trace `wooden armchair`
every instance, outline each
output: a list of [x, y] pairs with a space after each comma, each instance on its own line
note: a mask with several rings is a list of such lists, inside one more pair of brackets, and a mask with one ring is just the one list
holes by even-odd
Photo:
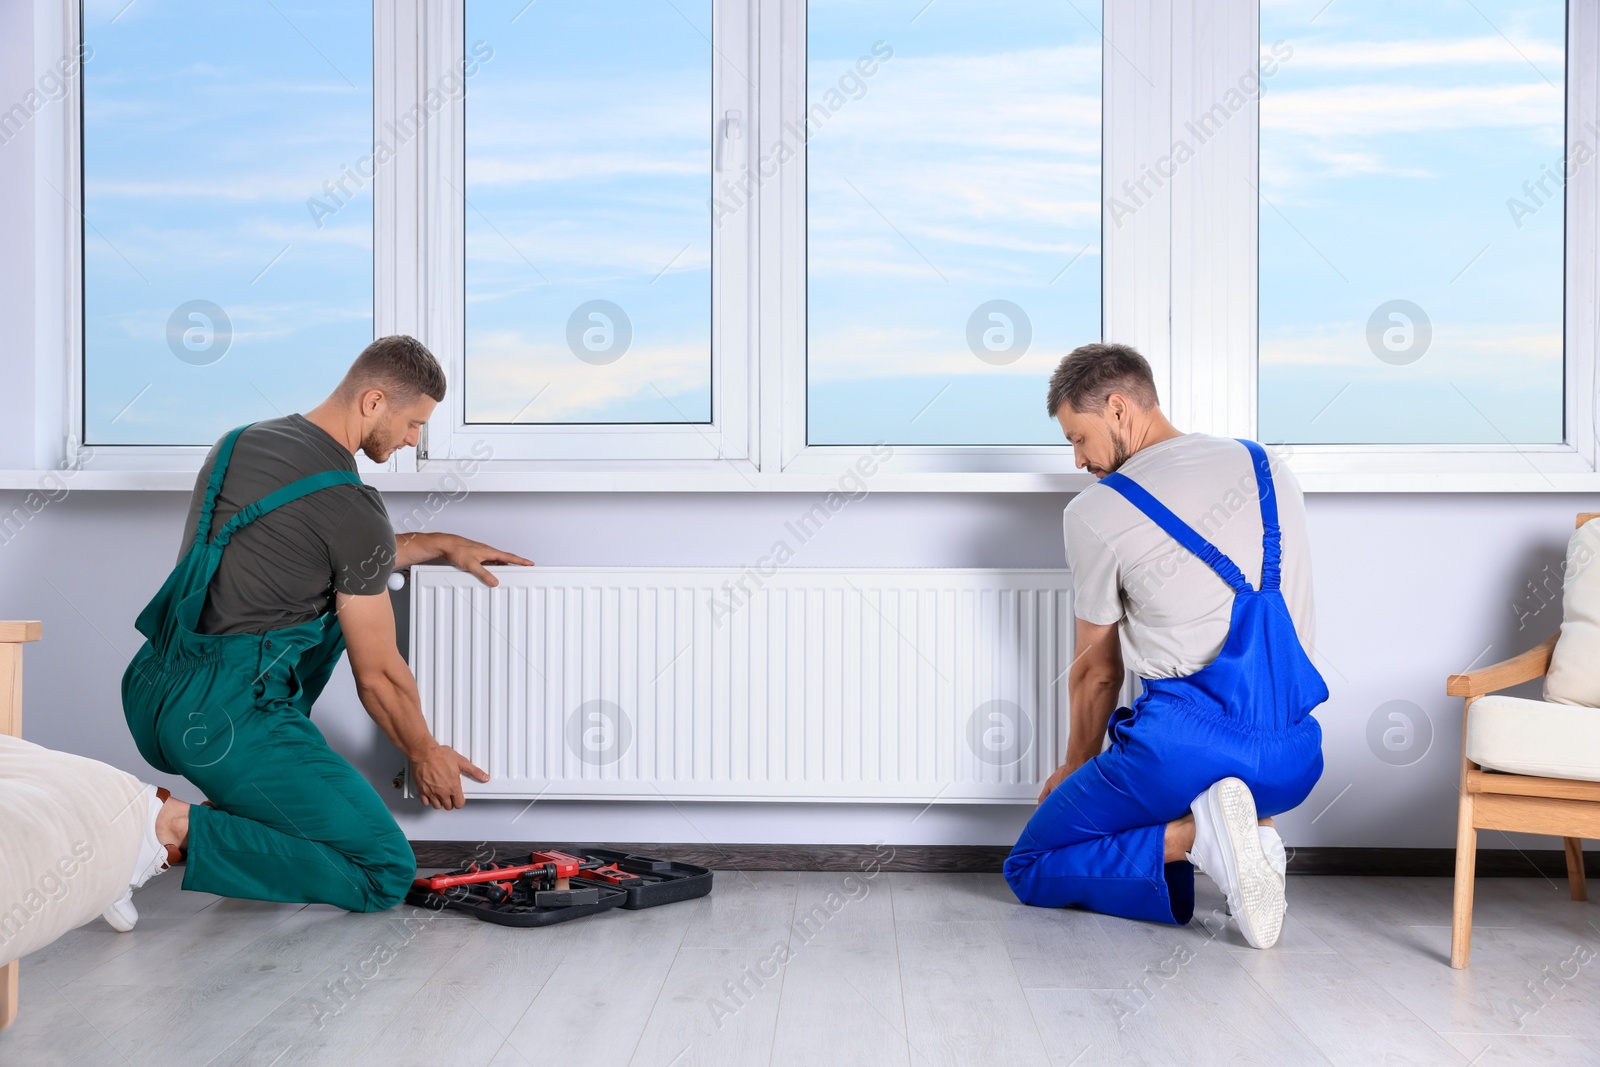
[[[1535, 647], [1502, 662], [1447, 678], [1447, 694], [1464, 697], [1463, 736], [1450, 966], [1465, 969], [1469, 964], [1477, 837], [1481, 829], [1551, 834], [1563, 837], [1569, 885], [1572, 900], [1588, 900], [1582, 846], [1583, 838], [1600, 838], [1600, 781], [1545, 777], [1487, 771], [1467, 757], [1468, 721], [1475, 701], [1487, 694], [1542, 677], [1548, 672], [1558, 634]], [[1576, 518], [1579, 527], [1600, 513], [1582, 513]]]
[[[38, 621], [16, 622], [0, 621], [0, 734], [21, 737], [22, 659], [23, 643], [40, 640], [43, 626]], [[0, 1031], [6, 1029], [16, 1018], [19, 994], [19, 962], [15, 961], [0, 968]]]

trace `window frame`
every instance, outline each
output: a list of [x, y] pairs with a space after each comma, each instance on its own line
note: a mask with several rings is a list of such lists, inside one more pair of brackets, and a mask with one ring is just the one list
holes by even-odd
[[[1600, 279], [1600, 236], [1596, 224], [1600, 193], [1600, 164], [1592, 161], [1566, 182], [1563, 327], [1563, 442], [1531, 444], [1292, 444], [1290, 465], [1306, 488], [1328, 491], [1421, 490], [1462, 491], [1592, 491], [1600, 485], [1597, 473], [1596, 348], [1596, 286]], [[1600, 73], [1600, 11], [1594, 4], [1566, 0], [1564, 155], [1600, 118]], [[1231, 314], [1248, 314], [1250, 358], [1225, 361], [1220, 372], [1230, 403], [1209, 411], [1219, 434], [1255, 437], [1257, 421], [1259, 242], [1254, 238], [1259, 219], [1259, 204], [1249, 210], [1252, 237], [1248, 266], [1248, 312], [1237, 294]], [[1248, 156], [1235, 148], [1231, 165], [1249, 168], [1252, 186], [1259, 184], [1259, 116], [1257, 112]], [[1227, 0], [1233, 14], [1254, 9], [1256, 50], [1270, 43], [1261, 39], [1259, 6], [1239, 0]], [[1189, 390], [1198, 413], [1204, 412], [1206, 388], [1194, 382]], [[1241, 206], [1230, 200], [1232, 226], [1241, 225]], [[1224, 81], [1214, 69], [1209, 86], [1218, 94]], [[1235, 266], [1240, 290], [1247, 277]]]
[[[778, 204], [779, 252], [776, 270], [763, 273], [782, 280], [775, 300], [782, 326], [778, 336], [783, 405], [774, 413], [782, 430], [777, 445], [780, 471], [814, 473], [836, 470], [871, 457], [873, 445], [815, 445], [807, 442], [809, 400], [807, 314], [808, 241], [807, 146], [804, 142], [773, 183]], [[1047, 474], [1073, 470], [1070, 446], [1063, 439], [1060, 443], [1023, 445], [904, 445], [890, 442], [898, 469], [925, 474]], [[786, 126], [806, 128], [808, 61], [808, 14], [806, 0], [779, 0], [782, 27], [774, 60], [779, 71], [778, 106], [765, 129], [781, 132]], [[1109, 302], [1105, 268], [1107, 232], [1104, 207], [1107, 184], [1107, 143], [1123, 124], [1108, 124], [1107, 51], [1103, 46], [1101, 66], [1101, 111], [1100, 250], [1101, 254], [1100, 337], [1082, 339], [1086, 342], [1113, 336], [1107, 332]], [[1108, 39], [1105, 21], [1116, 0], [1101, 3], [1102, 39]], [[779, 136], [763, 142], [762, 159], [777, 151]], [[1039, 417], [1044, 418], [1045, 381], [1039, 382]]]
[[[497, 439], [435, 419], [423, 448], [379, 467], [360, 461], [380, 489], [425, 491], [437, 487], [481, 438], [493, 451], [473, 487], [494, 491], [813, 491], [828, 488], [865, 450], [804, 442], [804, 154], [752, 195], [743, 247], [750, 267], [729, 286], [744, 303], [742, 382], [720, 379], [715, 441], [679, 426], [682, 448], [665, 448], [655, 427], [514, 427]], [[1181, 429], [1240, 437], [1255, 434], [1259, 115], [1255, 101], [1121, 228], [1102, 215], [1102, 317], [1104, 337], [1132, 342], [1150, 359], [1167, 413]], [[33, 422], [0, 430], [6, 454], [26, 459], [0, 474], [0, 486], [32, 488], [39, 474], [66, 465], [85, 471], [75, 485], [111, 488], [188, 488], [204, 447], [98, 446], [85, 456], [82, 441], [81, 81], [73, 77], [64, 99], [34, 115], [31, 125], [34, 208], [34, 345], [27, 371], [35, 398]], [[1567, 181], [1565, 330], [1566, 442], [1559, 445], [1294, 445], [1288, 461], [1307, 491], [1593, 492], [1600, 489], [1595, 391], [1600, 281], [1600, 160]], [[1102, 189], [1115, 189], [1161, 155], [1198, 101], [1210, 101], [1259, 60], [1260, 18], [1256, 0], [1155, 4], [1147, 0], [1106, 0], [1103, 6]], [[461, 274], [460, 207], [436, 192], [464, 174], [459, 101], [383, 168], [375, 182], [375, 331], [419, 335], [459, 374]], [[1093, 480], [1072, 468], [1069, 450], [1054, 446], [897, 446], [872, 488], [901, 491], [1074, 492]], [[761, 158], [805, 96], [804, 0], [716, 0], [748, 16], [740, 39], [753, 84], [747, 99], [746, 158]], [[374, 7], [374, 125], [408, 107], [422, 89], [421, 68], [443, 70], [464, 38], [464, 0], [414, 0]], [[1568, 2], [1567, 145], [1600, 120], [1600, 5]], [[77, 0], [45, 0], [33, 9], [35, 74], [81, 42], [81, 10]]]
[[[85, 444], [86, 432], [85, 258], [83, 73], [83, 63], [69, 81], [54, 122], [40, 124], [53, 152], [36, 164], [36, 188], [58, 189], [66, 210], [35, 224], [38, 232], [56, 231], [62, 238], [57, 249], [40, 248], [38, 277], [63, 279], [58, 291], [42, 285], [36, 299], [36, 323], [60, 322], [63, 328], [59, 342], [66, 351], [64, 387], [60, 396], [65, 434], [59, 447], [46, 446], [48, 461], [53, 468], [145, 476], [134, 479], [108, 477], [85, 487], [130, 488], [165, 488], [171, 479], [164, 476], [174, 472], [190, 475], [199, 472], [212, 445]], [[68, 54], [84, 45], [83, 0], [62, 0], [51, 23], [35, 35], [36, 67], [45, 54]], [[381, 465], [358, 453], [354, 459], [360, 474], [417, 470], [413, 452], [403, 449]], [[383, 336], [380, 311], [379, 226], [375, 199], [373, 233], [374, 290], [373, 295], [374, 336]], [[379, 120], [377, 92], [382, 80], [378, 65], [384, 57], [378, 39], [384, 5], [373, 6], [374, 130]]]
[[[625, 462], [695, 466], [746, 465], [751, 456], [753, 400], [750, 276], [753, 240], [752, 211], [744, 210], [712, 229], [710, 422], [704, 423], [508, 424], [467, 423], [464, 386], [453, 389], [436, 411], [418, 453], [420, 464], [492, 456], [490, 462], [512, 460], [561, 469], [564, 463]], [[444, 365], [449, 382], [466, 383], [465, 324], [465, 189], [466, 104], [471, 82], [421, 137], [417, 188], [433, 191], [414, 210], [421, 223], [413, 262], [438, 266], [418, 288], [432, 316], [420, 336]], [[706, 171], [708, 200], [721, 173], [714, 162], [738, 158], [750, 137], [728, 138], [722, 116], [737, 110], [747, 126], [755, 107], [751, 6], [737, 0], [713, 0], [711, 105], [705, 120], [712, 125], [712, 155]], [[426, 68], [445, 71], [465, 53], [466, 0], [424, 1], [414, 36]], [[413, 84], [412, 93], [426, 92], [426, 87]], [[409, 106], [405, 92], [395, 94]]]

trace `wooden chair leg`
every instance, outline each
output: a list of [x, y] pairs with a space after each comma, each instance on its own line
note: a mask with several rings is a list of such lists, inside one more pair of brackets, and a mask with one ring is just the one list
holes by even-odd
[[1453, 968], [1464, 969], [1468, 967], [1470, 954], [1477, 832], [1473, 825], [1473, 799], [1471, 794], [1461, 793], [1459, 807], [1450, 963]]
[[1575, 901], [1587, 901], [1586, 876], [1582, 846], [1582, 838], [1564, 837], [1566, 861], [1571, 899]]
[[19, 990], [19, 961], [13, 961], [0, 968], [0, 1031], [5, 1030], [15, 1020], [18, 1008]]

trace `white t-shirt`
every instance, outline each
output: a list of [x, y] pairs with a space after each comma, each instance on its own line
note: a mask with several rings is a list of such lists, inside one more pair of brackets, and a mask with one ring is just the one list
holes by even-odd
[[[1118, 626], [1125, 667], [1144, 679], [1189, 675], [1212, 661], [1220, 651], [1229, 630], [1233, 591], [1216, 572], [1179, 544], [1112, 487], [1096, 484], [1075, 495], [1063, 514], [1067, 561], [1073, 577], [1075, 615], [1089, 623]], [[1260, 504], [1249, 451], [1237, 440], [1190, 432], [1147, 447], [1130, 456], [1119, 469], [1236, 563], [1253, 588], [1259, 588], [1263, 554]], [[1309, 656], [1314, 643], [1312, 584], [1303, 495], [1294, 475], [1268, 450], [1281, 532], [1281, 590], [1303, 646]]]

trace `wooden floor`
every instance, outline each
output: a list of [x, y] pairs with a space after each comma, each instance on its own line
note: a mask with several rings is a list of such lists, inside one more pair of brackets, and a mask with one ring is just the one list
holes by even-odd
[[1579, 1064], [1600, 1062], [1600, 905], [1570, 902], [1565, 889], [1541, 878], [1480, 879], [1472, 970], [1448, 968], [1450, 881], [1442, 879], [1293, 877], [1283, 940], [1269, 952], [1246, 947], [1231, 924], [1218, 925], [1221, 897], [1200, 877], [1196, 921], [1183, 928], [1018, 906], [998, 875], [721, 873], [712, 897], [647, 912], [617, 912], [543, 930], [517, 931], [407, 908], [363, 917], [320, 906], [271, 905], [179, 892], [177, 877], [156, 879], [136, 896], [143, 917], [137, 931], [119, 936], [97, 920], [24, 961], [20, 1019], [0, 1040], [0, 1065], [160, 1065], [571, 1065], [970, 1065], [1209, 1064]]

